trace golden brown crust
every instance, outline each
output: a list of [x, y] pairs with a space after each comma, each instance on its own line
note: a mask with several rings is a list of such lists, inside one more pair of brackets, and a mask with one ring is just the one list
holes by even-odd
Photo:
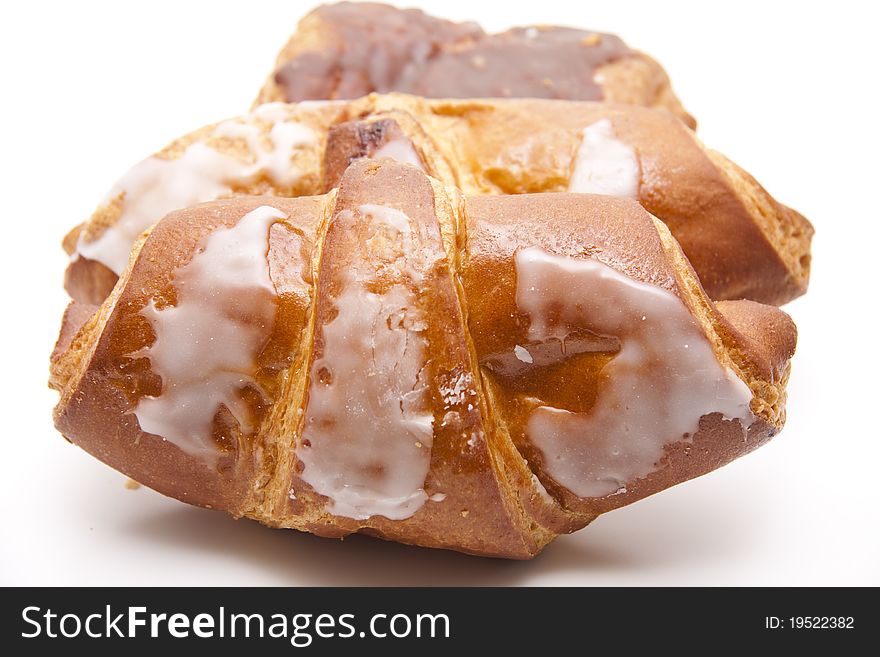
[[[583, 129], [605, 118], [610, 122], [617, 138], [633, 148], [641, 167], [638, 199], [644, 207], [667, 224], [697, 271], [709, 296], [716, 300], [746, 298], [778, 305], [804, 293], [808, 284], [812, 227], [800, 214], [774, 201], [756, 181], [723, 157], [704, 148], [691, 131], [667, 112], [598, 103], [537, 100], [427, 100], [398, 94], [376, 95], [330, 107], [297, 106], [294, 115], [312, 129], [317, 137], [311, 146], [297, 149], [295, 165], [307, 173], [296, 185], [295, 193], [318, 194], [335, 185], [350, 162], [361, 156], [375, 154], [379, 132], [384, 144], [390, 135], [410, 143], [427, 172], [468, 195], [561, 192], [568, 188]], [[84, 302], [100, 303], [114, 283], [115, 274], [82, 257], [71, 265], [66, 286], [72, 297]], [[161, 158], [179, 158], [187, 146], [197, 141], [221, 149], [233, 146], [211, 136], [208, 127], [176, 141], [162, 152]], [[249, 185], [235, 187], [232, 194], [294, 194], [263, 177]], [[107, 213], [101, 207], [88, 225], [92, 235], [107, 226]]]
[[754, 408], [767, 418], [778, 432], [784, 423], [786, 416], [787, 386], [797, 339], [797, 328], [788, 315], [777, 308], [745, 300], [719, 302], [717, 306], [718, 320], [715, 325], [717, 333], [722, 336], [729, 351], [740, 356], [740, 374], [755, 394]]
[[[762, 444], [780, 429], [785, 418], [777, 411], [784, 405], [784, 386], [796, 336], [794, 326], [784, 313], [775, 308], [747, 302], [730, 302], [724, 306], [732, 316], [729, 321], [707, 298], [687, 260], [665, 227], [632, 200], [574, 195], [527, 195], [499, 197], [475, 197], [467, 200], [467, 249], [463, 257], [462, 278], [469, 311], [470, 329], [494, 405], [507, 411], [499, 414], [516, 443], [549, 491], [570, 511], [598, 515], [717, 468]], [[491, 365], [502, 354], [513, 353], [515, 345], [528, 343], [527, 324], [515, 301], [514, 252], [525, 245], [536, 245], [554, 254], [578, 258], [593, 257], [637, 280], [657, 285], [681, 297], [699, 320], [722, 363], [731, 367], [749, 384], [755, 397], [751, 407], [761, 418], [751, 428], [745, 442], [739, 425], [722, 420], [720, 415], [704, 417], [691, 443], [675, 443], [667, 448], [664, 465], [649, 476], [627, 485], [625, 492], [584, 501], [558, 485], [543, 471], [542, 456], [526, 437], [525, 422], [527, 410], [522, 399], [558, 400], [565, 409], [592, 402], [596, 389], [585, 384], [574, 390], [572, 380], [596, 382], [608, 358], [606, 353], [585, 354], [543, 380], [538, 376], [524, 380], [508, 379]], [[744, 323], [757, 319], [747, 332], [738, 330]]]
[[780, 381], [788, 370], [789, 362], [795, 352], [797, 333], [793, 322], [787, 314], [773, 307], [746, 300], [724, 301], [716, 303], [717, 310], [727, 321], [731, 332], [740, 334], [736, 341], [740, 344], [747, 345], [753, 350], [750, 359], [756, 369], [756, 376], [769, 381]]
[[[546, 532], [528, 532], [521, 510], [510, 503], [510, 492], [498, 471], [500, 454], [490, 452], [487, 441], [481, 438], [489, 431], [474, 397], [448, 402], [435, 389], [432, 404], [434, 411], [434, 433], [429, 474], [424, 486], [427, 495], [444, 495], [442, 503], [427, 503], [411, 517], [397, 522], [377, 515], [363, 521], [332, 515], [323, 509], [327, 501], [297, 475], [298, 467], [292, 468], [288, 489], [296, 491], [295, 500], [286, 500], [292, 526], [319, 530], [332, 525], [332, 533], [361, 531], [399, 542], [451, 548], [470, 553], [522, 558], [535, 554], [552, 537]], [[333, 299], [342, 292], [344, 279], [355, 258], [361, 257], [361, 246], [369, 237], [362, 222], [354, 233], [335, 221], [341, 212], [356, 212], [363, 203], [398, 209], [419, 225], [430, 241], [423, 248], [432, 250], [440, 258], [433, 266], [418, 301], [428, 325], [422, 335], [427, 339], [430, 356], [426, 364], [426, 376], [432, 381], [452, 382], [472, 378], [475, 374], [465, 339], [465, 330], [450, 266], [441, 234], [454, 228], [439, 222], [452, 220], [451, 213], [435, 206], [445, 200], [442, 196], [437, 200], [430, 180], [413, 167], [384, 166], [362, 160], [349, 167], [343, 178], [323, 243], [317, 289], [316, 328], [311, 357], [316, 360], [325, 354], [321, 327], [333, 320], [339, 311]], [[457, 420], [444, 423], [444, 416], [453, 412]]]
[[605, 102], [616, 104], [633, 105], [665, 110], [676, 116], [693, 131], [697, 126], [695, 118], [685, 110], [672, 88], [668, 75], [658, 62], [643, 52], [637, 57], [622, 58], [606, 64], [599, 68], [598, 73], [602, 82]]
[[339, 186], [344, 174], [354, 161], [361, 158], [372, 159], [385, 147], [396, 142], [403, 143], [412, 150], [417, 162], [412, 162], [434, 177], [440, 177], [435, 171], [426, 167], [425, 158], [417, 151], [414, 142], [400, 126], [400, 120], [409, 120], [411, 135], [419, 127], [410, 115], [394, 112], [341, 123], [331, 126], [328, 132], [323, 162], [323, 191], [326, 192]]
[[102, 263], [80, 256], [72, 260], [65, 271], [64, 278], [64, 286], [73, 299], [81, 303], [91, 305], [100, 305], [110, 294], [118, 279], [117, 275]]
[[[763, 443], [783, 426], [784, 385], [795, 340], [794, 326], [782, 311], [750, 302], [711, 303], [669, 232], [633, 200], [583, 195], [533, 195], [472, 198], [464, 201], [411, 166], [360, 160], [347, 170], [338, 193], [297, 199], [239, 198], [204, 204], [167, 216], [136, 246], [129, 270], [100, 309], [74, 305], [68, 310], [53, 361], [52, 385], [62, 393], [55, 415], [57, 427], [68, 439], [134, 479], [178, 499], [258, 519], [267, 524], [339, 537], [358, 530], [396, 541], [510, 558], [532, 557], [557, 534], [576, 530], [600, 514], [714, 469]], [[525, 440], [517, 410], [489, 360], [524, 340], [525, 325], [515, 303], [513, 255], [525, 246], [539, 246], [552, 253], [577, 258], [593, 257], [637, 280], [659, 286], [681, 297], [703, 329], [722, 365], [732, 368], [751, 388], [756, 419], [745, 441], [738, 425], [715, 414], [704, 416], [692, 441], [673, 443], [653, 474], [628, 484], [625, 494], [583, 500], [553, 481], [543, 467], [540, 453]], [[449, 401], [433, 396], [434, 442], [425, 488], [428, 494], [443, 493], [447, 498], [427, 503], [409, 519], [392, 521], [375, 515], [363, 521], [331, 514], [326, 499], [302, 479], [298, 453], [308, 395], [310, 365], [321, 352], [323, 327], [332, 319], [340, 277], [358, 256], [360, 239], [335, 224], [340, 212], [355, 210], [366, 203], [397, 208], [422, 226], [437, 257], [418, 302], [426, 309], [430, 380], [441, 381], [463, 373], [475, 381], [472, 407], [455, 406], [463, 424], [445, 427], [438, 421], [450, 410]], [[142, 396], [160, 394], [161, 382], [139, 351], [152, 344], [154, 331], [139, 311], [149, 302], [175, 303], [174, 270], [189, 261], [204, 238], [218, 226], [231, 226], [250, 210], [269, 203], [289, 217], [271, 227], [269, 257], [271, 278], [281, 295], [271, 340], [260, 356], [261, 383], [271, 402], [256, 433], [220, 444], [220, 468], [212, 468], [155, 435], [142, 432], [132, 411]], [[588, 402], [607, 356], [596, 352], [571, 364], [568, 379], [537, 374], [528, 384], [537, 396], [568, 394], [560, 382], [577, 381], [578, 393]], [[293, 268], [304, 273], [307, 289], [286, 284]]]
[[763, 277], [764, 293], [760, 301], [778, 305], [804, 293], [808, 285], [811, 262], [810, 248], [814, 230], [809, 221], [796, 211], [776, 201], [766, 191], [753, 177], [721, 154], [711, 150], [705, 150], [729, 189], [733, 189], [738, 203], [737, 212], [748, 216], [762, 239], [754, 239], [755, 244], [761, 246], [774, 269], [767, 272], [752, 268], [752, 282], [745, 271], [732, 271], [731, 276], [739, 280], [739, 295], [730, 294], [723, 298], [750, 298], [748, 292], [759, 277]]
[[97, 310], [99, 306], [71, 301], [65, 311], [62, 320], [62, 325], [58, 339], [52, 353], [51, 358], [54, 361], [64, 353], [68, 351], [75, 336]]
[[[140, 312], [152, 298], [160, 303], [174, 302], [173, 271], [190, 260], [200, 242], [215, 228], [234, 224], [244, 213], [266, 203], [264, 198], [256, 197], [228, 200], [224, 206], [206, 204], [168, 215], [135, 248], [130, 266], [111, 295], [71, 341], [77, 346], [77, 368], [70, 366], [67, 351], [53, 361], [52, 384], [62, 392], [55, 414], [56, 427], [70, 440], [119, 471], [163, 493], [196, 505], [222, 509], [239, 516], [243, 513], [257, 474], [256, 444], [245, 435], [237, 443], [220, 445], [223, 454], [215, 468], [157, 436], [141, 432], [132, 412], [140, 398], [160, 393], [161, 379], [150, 371], [149, 360], [136, 354], [154, 340], [152, 328]], [[311, 198], [272, 200], [274, 205], [296, 217], [298, 229], [314, 235], [321, 207]], [[273, 233], [272, 249], [283, 249], [284, 234]], [[287, 309], [280, 305], [279, 316]]]

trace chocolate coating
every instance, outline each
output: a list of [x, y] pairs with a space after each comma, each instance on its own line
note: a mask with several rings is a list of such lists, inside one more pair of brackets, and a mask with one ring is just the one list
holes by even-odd
[[572, 28], [542, 27], [515, 28], [499, 34], [488, 34], [472, 22], [459, 24], [433, 17], [414, 9], [400, 10], [386, 5], [343, 2], [318, 8], [308, 17], [332, 28], [323, 32], [328, 41], [323, 49], [302, 51], [284, 63], [274, 73], [274, 80], [280, 86], [287, 101], [315, 99], [351, 99], [371, 93], [396, 91], [437, 98], [532, 97], [578, 100], [599, 100], [604, 98], [602, 89], [594, 79], [600, 66], [634, 54], [619, 37]]

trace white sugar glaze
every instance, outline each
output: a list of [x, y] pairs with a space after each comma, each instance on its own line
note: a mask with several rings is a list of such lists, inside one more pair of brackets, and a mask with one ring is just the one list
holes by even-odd
[[214, 419], [221, 406], [225, 406], [246, 433], [254, 430], [247, 407], [240, 394], [245, 385], [256, 385], [253, 378], [257, 369], [257, 357], [269, 338], [275, 314], [275, 290], [270, 278], [267, 258], [269, 229], [272, 223], [287, 216], [275, 208], [262, 206], [243, 216], [235, 226], [219, 228], [209, 235], [191, 261], [175, 272], [176, 305], [158, 309], [152, 301], [140, 312], [150, 321], [156, 336], [151, 346], [137, 354], [149, 358], [152, 370], [162, 378], [162, 390], [159, 396], [142, 398], [134, 411], [142, 430], [159, 436], [192, 455], [213, 463], [218, 455], [217, 447], [212, 438]]
[[580, 497], [600, 497], [621, 491], [628, 483], [653, 473], [667, 445], [695, 434], [702, 416], [719, 412], [728, 420], [738, 419], [744, 431], [754, 419], [749, 407], [752, 395], [745, 383], [719, 363], [709, 341], [682, 301], [668, 290], [637, 281], [594, 259], [578, 259], [556, 256], [534, 247], [516, 252], [517, 306], [530, 317], [529, 338], [534, 344], [563, 339], [580, 328], [618, 339], [621, 348], [602, 371], [596, 402], [588, 414], [539, 405], [528, 418], [528, 439], [543, 453], [546, 470], [554, 480]]
[[582, 140], [574, 160], [568, 191], [582, 193], [591, 193], [634, 198], [638, 197], [640, 178], [640, 168], [636, 154], [630, 146], [615, 137], [611, 122], [606, 117], [584, 128], [582, 132]]
[[338, 314], [321, 328], [324, 353], [312, 363], [305, 424], [297, 455], [304, 465], [301, 477], [317, 492], [330, 498], [329, 512], [361, 520], [377, 515], [396, 520], [410, 517], [429, 499], [423, 487], [429, 469], [433, 435], [430, 386], [425, 374], [427, 341], [423, 335], [429, 320], [418, 304], [417, 289], [439, 254], [422, 227], [395, 208], [365, 204], [355, 211], [345, 210], [332, 219], [342, 225], [347, 234], [359, 234], [358, 252], [344, 270], [342, 290], [333, 301]]
[[388, 141], [373, 153], [372, 159], [389, 158], [399, 162], [413, 165], [421, 170], [425, 170], [423, 164], [411, 141], [405, 138], [399, 138]]
[[[132, 244], [143, 231], [170, 212], [230, 194], [234, 185], [242, 185], [265, 175], [279, 187], [292, 186], [303, 173], [290, 160], [298, 149], [316, 144], [314, 131], [293, 119], [293, 107], [274, 103], [261, 106], [242, 118], [225, 121], [214, 128], [212, 136], [242, 139], [254, 161], [249, 164], [198, 141], [188, 146], [181, 156], [173, 160], [152, 156], [134, 166], [109, 191], [101, 205], [108, 206], [121, 196], [121, 212], [116, 223], [108, 227], [93, 241], [81, 235], [74, 254], [102, 263], [119, 275], [127, 264]], [[268, 140], [262, 136], [262, 128], [268, 126]]]

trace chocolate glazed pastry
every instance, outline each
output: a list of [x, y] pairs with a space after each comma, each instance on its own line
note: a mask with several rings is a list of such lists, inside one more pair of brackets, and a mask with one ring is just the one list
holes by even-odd
[[718, 467], [768, 441], [784, 424], [785, 390], [796, 330], [783, 311], [751, 302], [712, 304], [668, 229], [634, 200], [586, 194], [464, 197], [408, 164], [360, 159], [345, 171], [338, 189], [324, 196], [295, 198], [245, 197], [214, 201], [170, 214], [139, 238], [117, 286], [100, 307], [71, 304], [52, 361], [51, 385], [61, 392], [54, 421], [66, 438], [129, 476], [169, 496], [263, 522], [337, 537], [359, 531], [399, 542], [509, 558], [531, 558], [559, 534], [574, 531], [606, 512]]
[[359, 158], [390, 158], [419, 166], [446, 184], [458, 186], [467, 196], [551, 192], [595, 193], [636, 198], [646, 209], [666, 223], [692, 263], [710, 297], [716, 300], [746, 298], [779, 305], [805, 292], [808, 284], [812, 227], [799, 213], [775, 201], [754, 179], [718, 153], [705, 148], [690, 130], [669, 113], [645, 108], [598, 103], [533, 99], [499, 100], [428, 100], [396, 93], [328, 103], [267, 104], [246, 115], [186, 135], [130, 170], [110, 191], [90, 220], [70, 233], [64, 246], [73, 256], [65, 284], [73, 299], [100, 305], [126, 265], [130, 248], [141, 232], [169, 212], [223, 196], [257, 194], [288, 196], [322, 193], [338, 185], [348, 165]]
[[429, 16], [416, 9], [401, 10], [387, 5], [345, 2], [319, 7], [302, 19], [293, 36], [277, 58], [276, 68], [258, 97], [257, 104], [268, 102], [355, 98], [372, 93], [402, 92], [433, 98], [537, 98], [604, 101], [666, 108], [693, 128], [696, 124], [672, 92], [667, 74], [653, 59], [626, 46], [617, 36], [564, 27], [542, 26], [515, 28], [492, 36], [473, 23], [459, 24]]

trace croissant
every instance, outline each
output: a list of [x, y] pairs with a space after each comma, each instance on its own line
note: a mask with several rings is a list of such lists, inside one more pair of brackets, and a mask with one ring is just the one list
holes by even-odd
[[51, 385], [61, 392], [55, 424], [67, 439], [135, 480], [182, 501], [332, 538], [360, 532], [404, 543], [517, 559], [532, 557], [558, 535], [580, 529], [599, 515], [718, 467], [768, 441], [785, 423], [785, 389], [796, 338], [795, 326], [781, 310], [749, 301], [711, 302], [669, 230], [632, 199], [583, 194], [536, 194], [466, 197], [407, 163], [360, 159], [344, 172], [337, 188], [326, 195], [292, 198], [242, 196], [214, 201], [170, 213], [138, 239], [119, 281], [100, 307], [74, 301], [68, 309], [52, 360]]
[[600, 103], [537, 100], [431, 100], [393, 94], [369, 96], [355, 101], [263, 105], [250, 114], [207, 127], [178, 139], [158, 154], [137, 165], [114, 186], [90, 220], [67, 236], [66, 249], [74, 255], [65, 284], [73, 299], [98, 305], [107, 295], [126, 263], [133, 242], [143, 230], [172, 210], [233, 194], [316, 195], [334, 187], [348, 164], [359, 157], [390, 157], [422, 167], [427, 173], [471, 195], [574, 191], [636, 197], [649, 212], [666, 222], [700, 276], [708, 295], [715, 300], [746, 298], [779, 305], [805, 292], [809, 278], [812, 225], [798, 213], [776, 202], [754, 179], [718, 153], [705, 149], [690, 130], [665, 111]]
[[697, 125], [672, 91], [667, 73], [653, 58], [631, 49], [617, 36], [572, 28], [543, 25], [514, 28], [498, 34], [486, 34], [476, 23], [456, 23], [430, 16], [417, 9], [402, 10], [383, 4], [345, 2], [317, 7], [300, 21], [297, 29], [277, 57], [275, 68], [263, 87], [255, 104], [325, 99], [352, 99], [372, 93], [402, 92], [432, 98], [497, 98], [512, 97], [604, 101], [667, 109], [693, 128]]

